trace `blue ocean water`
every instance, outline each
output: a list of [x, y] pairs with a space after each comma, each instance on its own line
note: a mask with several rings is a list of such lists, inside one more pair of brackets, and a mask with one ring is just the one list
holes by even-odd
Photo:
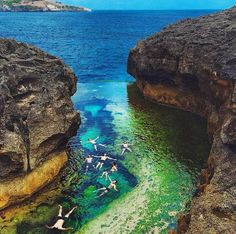
[[196, 17], [210, 13], [213, 11], [96, 11], [89, 13], [74, 13], [70, 12], [56, 13], [0, 13], [0, 37], [14, 38], [19, 41], [27, 42], [37, 46], [63, 59], [68, 65], [72, 67], [78, 77], [80, 82], [109, 81], [128, 81], [133, 80], [126, 72], [127, 57], [130, 49], [140, 40], [154, 33], [159, 31], [168, 24], [175, 22], [184, 18]]
[[[57, 198], [63, 206], [68, 208], [75, 205], [79, 207], [77, 212], [67, 225], [74, 227], [76, 233], [150, 233], [156, 228], [163, 234], [169, 229], [176, 227], [177, 213], [185, 210], [194, 190], [197, 176], [208, 154], [209, 147], [206, 134], [206, 124], [204, 120], [192, 114], [156, 105], [145, 100], [133, 84], [134, 79], [126, 73], [128, 51], [140, 40], [160, 30], [168, 24], [186, 18], [193, 18], [213, 12], [211, 11], [97, 11], [89, 13], [75, 13], [71, 12], [51, 13], [0, 13], [0, 37], [12, 38], [38, 46], [46, 51], [63, 59], [74, 71], [78, 77], [78, 90], [72, 98], [75, 108], [81, 112], [82, 123], [77, 135], [72, 139], [83, 151], [83, 158], [89, 153], [101, 155], [106, 152], [111, 157], [117, 159], [118, 165], [118, 172], [111, 174], [112, 179], [118, 180], [118, 192], [113, 191], [100, 199], [96, 198], [96, 190], [110, 183], [101, 177], [102, 171], [110, 168], [110, 162], [106, 164], [102, 170], [97, 170], [93, 168], [85, 175], [84, 170], [77, 172], [81, 183], [71, 186], [68, 195]], [[47, 201], [26, 214], [19, 214], [10, 221], [16, 226], [16, 233], [51, 233], [44, 228], [45, 223], [51, 223], [56, 214], [51, 212], [58, 206]], [[100, 135], [99, 142], [108, 146], [96, 152], [86, 142], [89, 137], [93, 139]], [[132, 152], [122, 156], [119, 144], [126, 140], [132, 143]], [[48, 212], [48, 216], [43, 215]]]

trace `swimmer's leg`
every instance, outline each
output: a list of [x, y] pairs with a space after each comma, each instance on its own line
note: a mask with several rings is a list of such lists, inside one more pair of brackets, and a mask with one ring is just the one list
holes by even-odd
[[86, 169], [85, 174], [87, 174], [89, 166], [87, 165], [86, 164]]
[[101, 163], [99, 161], [95, 168], [97, 169], [100, 165]]
[[93, 192], [104, 190], [106, 190], [106, 188], [105, 187], [98, 189]]
[[99, 169], [101, 169], [102, 168], [104, 163], [100, 163], [100, 165]]
[[106, 177], [106, 179], [107, 181], [109, 176], [107, 172]]
[[103, 176], [107, 175], [106, 174], [105, 170], [100, 177], [103, 178]]
[[94, 146], [95, 151], [97, 151], [97, 145], [95, 143]]
[[126, 149], [124, 147], [121, 154], [122, 155], [125, 153]]
[[98, 196], [96, 198], [100, 197], [104, 195], [109, 191], [107, 190], [106, 190]]
[[73, 230], [73, 228], [66, 228], [60, 227], [62, 228], [58, 228], [58, 230], [66, 231], [69, 230]]
[[126, 149], [131, 152], [133, 151], [129, 148]]

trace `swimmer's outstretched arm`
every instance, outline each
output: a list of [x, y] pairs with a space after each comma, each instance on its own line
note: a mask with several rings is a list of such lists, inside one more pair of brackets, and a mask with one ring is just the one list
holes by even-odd
[[93, 140], [95, 141], [99, 139], [99, 136], [98, 136]]
[[101, 156], [91, 155], [93, 157], [97, 158], [101, 158]]
[[58, 207], [59, 205], [59, 211], [58, 216], [62, 216], [62, 207], [59, 203]]
[[52, 229], [54, 228], [54, 224], [53, 226], [44, 225], [47, 227], [45, 228]]
[[112, 184], [112, 181], [109, 175], [107, 177]]
[[110, 157], [106, 157], [111, 160], [117, 161], [118, 160]]
[[73, 211], [78, 207], [76, 206], [72, 208], [65, 216], [67, 219]]
[[109, 180], [112, 184], [112, 181], [109, 175], [108, 177]]

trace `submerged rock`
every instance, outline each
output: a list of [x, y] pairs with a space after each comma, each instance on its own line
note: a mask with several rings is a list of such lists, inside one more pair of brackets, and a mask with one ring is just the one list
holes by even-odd
[[[76, 78], [71, 69], [64, 64], [61, 60], [42, 51], [32, 46], [7, 39], [0, 39], [0, 146], [0, 178], [1, 182], [0, 197], [0, 209], [8, 205], [13, 202], [17, 202], [19, 196], [20, 200], [29, 196], [46, 184], [52, 180], [52, 177], [56, 176], [65, 163], [64, 151], [68, 140], [71, 136], [75, 135], [80, 123], [80, 116], [73, 108], [71, 97], [76, 91]], [[20, 190], [18, 191], [14, 201], [9, 197], [14, 196], [14, 189], [8, 191], [9, 202], [3, 202], [7, 193], [3, 193], [8, 189], [8, 181], [13, 184], [12, 180], [24, 181], [29, 181], [24, 183], [24, 190], [29, 190], [20, 194]], [[43, 167], [47, 166], [47, 175], [29, 178], [38, 167]], [[61, 163], [54, 165], [50, 168], [50, 160], [53, 158], [58, 161], [58, 155], [61, 155]], [[40, 186], [31, 186], [35, 183]], [[27, 180], [25, 178], [27, 173]]]
[[[162, 104], [169, 105], [200, 114], [208, 119], [208, 133], [212, 136], [213, 142], [208, 164], [208, 168], [204, 171], [204, 184], [199, 185], [199, 189], [202, 193], [202, 195], [193, 199], [191, 209], [191, 219], [187, 233], [233, 233], [236, 229], [236, 141], [236, 67], [236, 7], [230, 9], [196, 19], [187, 19], [169, 26], [162, 31], [137, 44], [135, 48], [131, 50], [128, 61], [128, 72], [136, 78], [137, 85], [145, 97]], [[180, 226], [178, 230], [181, 233], [186, 232], [186, 228], [182, 231]]]

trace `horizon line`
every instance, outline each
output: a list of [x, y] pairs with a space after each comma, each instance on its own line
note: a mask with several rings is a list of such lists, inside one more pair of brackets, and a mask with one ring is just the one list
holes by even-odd
[[89, 8], [93, 11], [190, 11], [197, 10], [195, 11], [200, 10], [200, 11], [203, 10], [226, 10], [230, 8], [223, 9], [225, 8], [211, 9], [212, 8], [206, 9], [199, 9], [201, 8], [197, 9], [95, 9]]

